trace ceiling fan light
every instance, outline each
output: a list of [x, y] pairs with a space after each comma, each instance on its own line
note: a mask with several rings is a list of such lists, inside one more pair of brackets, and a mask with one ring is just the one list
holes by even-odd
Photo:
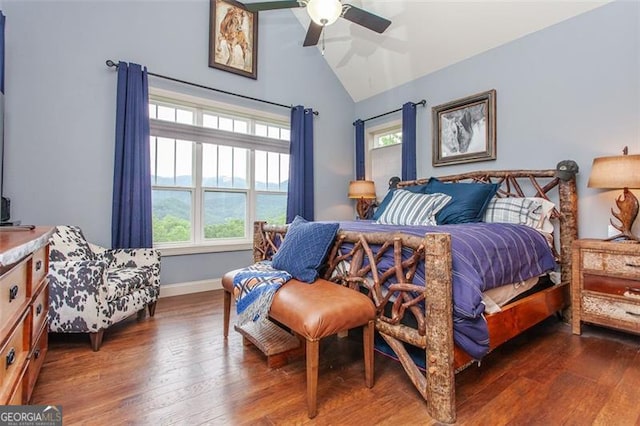
[[307, 4], [307, 11], [311, 19], [317, 24], [322, 26], [332, 25], [342, 13], [342, 3], [338, 0], [310, 0]]

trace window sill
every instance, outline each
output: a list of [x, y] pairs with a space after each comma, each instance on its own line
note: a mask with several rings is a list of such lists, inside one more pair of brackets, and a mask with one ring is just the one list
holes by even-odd
[[252, 250], [253, 248], [253, 244], [248, 242], [244, 243], [233, 243], [214, 245], [190, 245], [184, 246], [162, 247], [154, 247], [161, 252], [161, 256], [173, 256], [195, 254], [226, 252]]

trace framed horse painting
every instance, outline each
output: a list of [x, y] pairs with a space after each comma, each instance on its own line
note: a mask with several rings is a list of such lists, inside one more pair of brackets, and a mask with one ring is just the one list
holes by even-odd
[[257, 56], [258, 20], [257, 13], [246, 10], [242, 4], [234, 0], [210, 0], [209, 66], [227, 71], [257, 80]]
[[432, 108], [433, 126], [433, 153], [432, 162], [433, 166], [438, 166], [490, 160], [496, 160], [496, 90], [490, 90], [437, 106]]

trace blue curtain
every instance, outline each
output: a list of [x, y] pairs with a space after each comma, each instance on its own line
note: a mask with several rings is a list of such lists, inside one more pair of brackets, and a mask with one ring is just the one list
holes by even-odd
[[409, 102], [403, 105], [402, 112], [402, 170], [401, 174], [402, 180], [415, 180], [417, 176], [416, 171], [416, 104]]
[[365, 152], [364, 129], [364, 121], [359, 119], [354, 122], [355, 130], [355, 138], [356, 172], [356, 180], [365, 180]]
[[5, 26], [6, 18], [4, 14], [0, 10], [0, 92], [4, 94], [5, 69]]
[[287, 223], [291, 223], [297, 214], [310, 221], [314, 219], [314, 184], [313, 161], [313, 109], [306, 109], [302, 106], [292, 107], [291, 114], [290, 165], [288, 186], [287, 213], [286, 219]]
[[148, 90], [147, 70], [139, 65], [120, 61], [118, 67], [115, 151], [112, 218], [112, 248], [135, 248], [152, 247], [151, 179], [150, 173]]

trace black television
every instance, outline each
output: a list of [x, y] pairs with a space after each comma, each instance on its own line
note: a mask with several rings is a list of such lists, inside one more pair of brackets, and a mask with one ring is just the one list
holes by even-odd
[[4, 197], [3, 187], [4, 165], [4, 97], [4, 93], [0, 89], [0, 195], [1, 199], [0, 210], [0, 223], [4, 223], [10, 221], [10, 206], [9, 199]]
[[4, 196], [3, 180], [4, 172], [4, 113], [5, 71], [5, 27], [6, 19], [4, 14], [0, 10], [0, 202], [0, 224], [8, 224], [10, 217], [10, 206], [9, 199]]

